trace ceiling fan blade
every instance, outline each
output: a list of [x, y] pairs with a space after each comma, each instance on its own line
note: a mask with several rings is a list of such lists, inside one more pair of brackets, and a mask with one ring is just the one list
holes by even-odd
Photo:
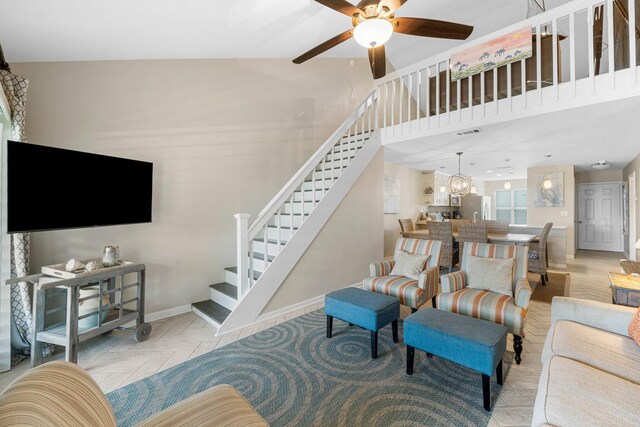
[[401, 33], [411, 35], [426, 37], [463, 40], [467, 39], [473, 31], [475, 27], [451, 22], [420, 18], [407, 18], [403, 17], [394, 19], [397, 24], [395, 31]]
[[379, 6], [380, 8], [385, 6], [392, 12], [394, 12], [407, 2], [409, 0], [381, 0]]
[[314, 0], [317, 2], [325, 6], [342, 13], [352, 18], [354, 14], [359, 14], [363, 12], [358, 8], [352, 4], [345, 0]]
[[324, 52], [329, 49], [334, 47], [347, 40], [351, 38], [353, 33], [353, 29], [350, 29], [326, 41], [293, 60], [294, 64], [300, 64]]
[[368, 49], [369, 60], [372, 72], [374, 79], [378, 79], [384, 77], [386, 74], [386, 61], [385, 50], [384, 45], [377, 47]]

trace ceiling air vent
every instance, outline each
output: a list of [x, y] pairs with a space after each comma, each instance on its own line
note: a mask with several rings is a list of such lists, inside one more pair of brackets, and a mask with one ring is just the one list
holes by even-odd
[[480, 133], [482, 132], [482, 130], [478, 128], [479, 129], [473, 129], [465, 131], [459, 132], [457, 132], [458, 137], [459, 136], [463, 136]]

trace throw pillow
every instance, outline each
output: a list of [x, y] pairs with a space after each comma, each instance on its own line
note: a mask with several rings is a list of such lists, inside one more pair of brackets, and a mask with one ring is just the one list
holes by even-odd
[[508, 258], [504, 259], [498, 258], [488, 258], [473, 256], [469, 256], [467, 262], [469, 284], [468, 288], [478, 289], [513, 296], [513, 272], [514, 258]]
[[417, 255], [398, 250], [395, 255], [395, 264], [390, 274], [391, 275], [405, 276], [417, 280], [419, 276], [425, 269], [431, 255]]
[[631, 321], [628, 328], [628, 332], [630, 337], [639, 345], [640, 345], [640, 307], [636, 312]]

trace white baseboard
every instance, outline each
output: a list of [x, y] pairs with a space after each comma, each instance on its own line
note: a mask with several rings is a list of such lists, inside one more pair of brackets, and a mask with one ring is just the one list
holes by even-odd
[[[222, 336], [235, 331], [266, 321], [288, 313], [293, 312], [311, 305], [316, 304], [324, 300], [326, 294], [323, 294], [276, 310], [258, 316], [255, 321], [238, 328], [227, 331], [221, 334], [219, 333], [215, 336]], [[345, 288], [352, 287], [362, 288], [362, 282], [351, 285], [345, 287]]]
[[[185, 305], [171, 308], [151, 313], [145, 314], [145, 321], [147, 323], [175, 316], [186, 313], [191, 311], [191, 304], [187, 304], [189, 305]], [[129, 323], [124, 325], [124, 327], [131, 327], [135, 326], [135, 321]]]

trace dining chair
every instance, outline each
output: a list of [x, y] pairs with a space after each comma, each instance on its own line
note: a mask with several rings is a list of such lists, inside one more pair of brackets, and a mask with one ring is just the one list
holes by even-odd
[[450, 222], [433, 222], [429, 224], [429, 239], [434, 240], [441, 241], [442, 243], [440, 254], [440, 266], [448, 268], [450, 273], [452, 269], [459, 261], [459, 254], [457, 245], [454, 244], [453, 233], [453, 224]]
[[460, 219], [452, 219], [448, 220], [452, 225], [452, 232], [457, 232], [458, 230], [458, 225], [462, 223], [470, 223], [470, 220]]
[[509, 221], [495, 220], [482, 220], [481, 223], [487, 224], [487, 233], [495, 233], [506, 234], [508, 233]]
[[535, 274], [539, 274], [541, 277], [541, 282], [543, 286], [546, 285], [546, 281], [548, 281], [547, 268], [547, 246], [548, 236], [553, 225], [551, 222], [545, 225], [539, 237], [539, 242], [530, 244], [529, 255], [528, 254], [529, 262], [529, 266], [528, 271]]
[[470, 223], [466, 224], [462, 223], [458, 225], [458, 235], [459, 249], [460, 253], [463, 253], [464, 247], [464, 243], [467, 242], [488, 243], [488, 237], [487, 224], [483, 223]]
[[410, 232], [415, 230], [414, 224], [413, 223], [411, 219], [398, 219], [399, 225], [400, 223], [401, 233], [403, 233]]

